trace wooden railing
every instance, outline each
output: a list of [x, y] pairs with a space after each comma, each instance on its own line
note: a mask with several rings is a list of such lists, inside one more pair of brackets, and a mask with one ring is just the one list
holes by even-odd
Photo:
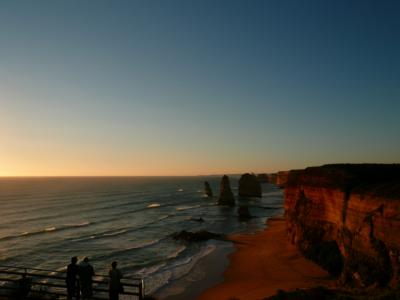
[[[17, 266], [6, 266], [0, 265], [0, 298], [17, 298], [32, 299], [66, 299], [67, 295], [66, 282], [65, 283], [66, 276], [65, 271], [57, 271], [41, 269], [16, 267]], [[142, 300], [144, 297], [144, 281], [140, 278], [128, 277], [121, 280], [124, 290], [120, 295], [125, 295], [132, 299], [137, 299]], [[95, 275], [93, 281], [93, 300], [104, 300], [109, 298], [108, 291], [108, 276], [104, 275]]]

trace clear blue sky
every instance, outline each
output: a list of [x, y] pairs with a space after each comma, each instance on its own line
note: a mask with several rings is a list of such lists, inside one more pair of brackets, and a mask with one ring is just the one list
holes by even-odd
[[400, 162], [400, 1], [390, 1], [318, 1], [89, 1], [13, 1], [0, 1], [0, 175], [182, 175], [253, 171], [264, 172], [339, 162]]

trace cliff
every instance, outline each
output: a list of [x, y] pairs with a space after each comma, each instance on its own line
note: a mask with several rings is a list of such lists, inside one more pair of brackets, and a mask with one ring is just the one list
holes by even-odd
[[285, 191], [285, 213], [288, 233], [291, 241], [297, 245], [305, 256], [317, 262], [334, 275], [339, 275], [342, 283], [360, 286], [381, 285], [379, 286], [395, 285], [399, 284], [400, 236], [400, 165], [360, 164], [342, 164], [338, 165], [328, 165], [293, 171], [289, 173]]
[[288, 181], [289, 171], [279, 171], [276, 175], [276, 180], [275, 184], [281, 187], [285, 187]]
[[288, 181], [289, 171], [280, 171], [276, 173], [265, 174], [267, 173], [259, 174], [257, 176], [258, 181], [263, 183], [265, 182], [272, 183], [279, 186], [280, 187], [284, 187]]

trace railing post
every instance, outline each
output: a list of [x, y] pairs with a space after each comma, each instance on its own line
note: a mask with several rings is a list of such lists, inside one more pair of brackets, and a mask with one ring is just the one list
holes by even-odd
[[142, 300], [143, 299], [145, 295], [144, 294], [144, 283], [143, 279], [141, 279], [139, 285], [139, 300]]

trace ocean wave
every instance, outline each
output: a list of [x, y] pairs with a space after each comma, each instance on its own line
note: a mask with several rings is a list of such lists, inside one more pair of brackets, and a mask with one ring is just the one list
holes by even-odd
[[185, 190], [181, 188], [176, 191], [180, 192], [183, 192]]
[[168, 256], [167, 258], [170, 259], [178, 257], [180, 253], [181, 255], [181, 253], [186, 250], [186, 246], [182, 245], [179, 245], [181, 246], [177, 248], [176, 251], [175, 251], [169, 255]]
[[123, 229], [115, 232], [111, 232], [102, 234], [102, 236], [117, 236], [123, 234], [127, 232], [127, 229]]
[[208, 245], [199, 252], [191, 256], [180, 259], [172, 259], [172, 263], [165, 266], [161, 268], [156, 272], [150, 275], [146, 280], [146, 291], [152, 294], [159, 290], [173, 280], [175, 280], [187, 275], [191, 272], [196, 263], [203, 257], [208, 255], [216, 249], [216, 245]]
[[150, 294], [154, 294], [155, 292], [159, 290], [170, 282], [171, 276], [172, 275], [171, 271], [165, 271], [161, 273], [159, 272], [158, 272], [146, 278], [146, 293]]
[[153, 203], [151, 204], [150, 204], [146, 207], [149, 208], [157, 208], [161, 206], [159, 203]]
[[161, 268], [165, 267], [167, 263], [166, 262], [162, 262], [162, 263], [148, 267], [145, 267], [136, 272], [135, 271], [135, 275], [140, 277], [143, 278], [149, 277], [151, 275], [155, 273], [161, 269]]
[[172, 274], [171, 279], [176, 280], [174, 279], [178, 279], [187, 274], [191, 271], [194, 266], [201, 258], [206, 256], [213, 252], [216, 248], [216, 246], [214, 245], [208, 245], [204, 248], [198, 253], [187, 259], [180, 261], [179, 260], [175, 263], [172, 266]]
[[196, 205], [192, 206], [180, 206], [176, 207], [177, 212], [178, 211], [181, 211], [193, 209], [198, 208], [201, 206], [199, 205]]
[[132, 245], [120, 250], [114, 251], [105, 255], [96, 256], [95, 259], [97, 260], [101, 260], [108, 259], [112, 257], [116, 257], [117, 258], [130, 252], [139, 249], [141, 249], [146, 248], [157, 244], [163, 239], [153, 239], [155, 240], [150, 240], [135, 244]]
[[0, 237], [0, 241], [3, 241], [15, 239], [26, 237], [29, 237], [42, 234], [52, 233], [57, 231], [61, 231], [71, 229], [87, 226], [88, 226], [92, 223], [85, 221], [80, 223], [74, 224], [65, 224], [58, 227], [54, 226], [51, 226], [43, 228], [30, 231], [25, 231], [21, 233], [8, 235], [3, 237]]
[[157, 219], [160, 221], [168, 218], [172, 215], [163, 215], [165, 216], [161, 216]]
[[[169, 215], [166, 215], [156, 219], [154, 219], [146, 223], [140, 225], [140, 226], [128, 228], [122, 228], [114, 229], [98, 232], [95, 233], [91, 235], [87, 235], [78, 237], [73, 237], [66, 240], [69, 242], [81, 242], [86, 241], [92, 239], [96, 239], [107, 238], [111, 236], [115, 236], [138, 231], [138, 230], [142, 230], [148, 226], [156, 223], [173, 215], [173, 214]], [[108, 219], [107, 222], [109, 222], [113, 221], [113, 219]]]
[[74, 227], [82, 227], [87, 226], [91, 224], [89, 221], [82, 221], [84, 222], [73, 224], [66, 224], [62, 227], [66, 228], [71, 227], [71, 228]]

